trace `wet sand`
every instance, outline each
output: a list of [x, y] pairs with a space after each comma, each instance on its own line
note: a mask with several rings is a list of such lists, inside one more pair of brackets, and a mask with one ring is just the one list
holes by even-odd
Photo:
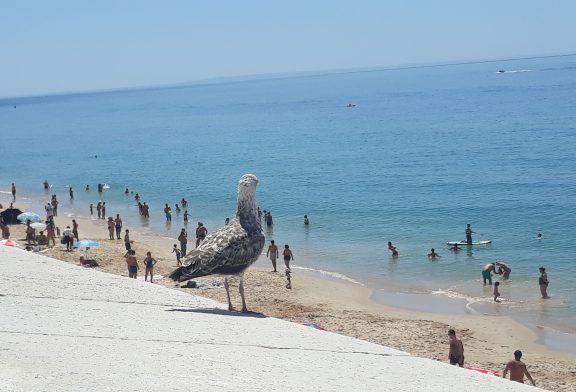
[[[374, 296], [385, 296], [369, 288], [332, 279], [324, 279], [293, 267], [291, 290], [285, 288], [286, 281], [284, 273], [274, 273], [263, 255], [258, 262], [244, 274], [247, 303], [250, 310], [286, 320], [303, 320], [317, 323], [329, 331], [354, 337], [406, 351], [414, 355], [446, 362], [448, 353], [447, 330], [454, 327], [465, 346], [465, 366], [482, 368], [501, 373], [514, 350], [521, 349], [529, 369], [538, 386], [557, 391], [576, 391], [576, 355], [552, 350], [538, 343], [540, 337], [535, 332], [505, 316], [493, 316], [450, 313], [451, 304], [437, 304], [436, 299], [428, 305], [432, 310], [428, 312], [395, 308], [388, 304], [398, 303], [398, 299], [374, 301]], [[75, 218], [79, 224], [80, 239], [91, 239], [100, 241], [100, 248], [88, 250], [88, 254], [98, 261], [100, 270], [127, 277], [127, 269], [123, 256], [125, 252], [123, 240], [109, 240], [105, 220]], [[147, 251], [151, 251], [153, 255], [159, 262], [155, 268], [155, 275], [167, 276], [176, 266], [176, 257], [170, 252], [177, 240], [130, 227], [129, 227], [140, 264]], [[174, 289], [226, 302], [226, 295], [223, 288], [184, 288], [164, 277], [154, 282]], [[58, 242], [56, 247], [43, 251], [46, 255], [76, 264], [86, 250], [65, 251], [65, 246]], [[61, 230], [72, 221], [64, 209], [55, 220]], [[10, 227], [14, 238], [23, 244], [24, 225]], [[231, 286], [232, 300], [235, 307], [240, 308], [240, 300], [237, 289], [237, 281], [233, 281]], [[223, 279], [217, 276], [209, 276], [195, 280], [209, 285], [222, 283]], [[194, 243], [189, 239], [188, 248], [194, 247]], [[399, 301], [410, 302], [406, 297]], [[193, 226], [188, 234], [193, 236]]]

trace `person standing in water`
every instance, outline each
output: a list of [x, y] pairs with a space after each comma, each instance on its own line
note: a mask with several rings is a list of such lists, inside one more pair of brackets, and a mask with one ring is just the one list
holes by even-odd
[[467, 224], [467, 226], [465, 230], [466, 240], [467, 244], [470, 245], [471, 245], [473, 241], [472, 240], [472, 233], [474, 233], [471, 228], [471, 225], [469, 224]]
[[547, 275], [546, 270], [543, 266], [539, 268], [540, 273], [539, 282], [540, 291], [543, 299], [545, 299], [549, 298], [548, 294], [547, 293], [547, 288], [549, 284], [548, 278]]
[[395, 257], [399, 256], [398, 255], [398, 252], [395, 246], [392, 245], [391, 241], [388, 241], [388, 249], [392, 252], [392, 256]]

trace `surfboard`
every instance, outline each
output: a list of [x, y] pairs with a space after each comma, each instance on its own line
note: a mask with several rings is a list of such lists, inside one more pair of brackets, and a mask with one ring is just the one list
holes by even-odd
[[493, 242], [490, 240], [484, 240], [474, 241], [470, 244], [465, 241], [466, 240], [463, 240], [459, 241], [450, 241], [446, 243], [449, 245], [457, 245], [461, 246], [478, 245], [485, 245], [490, 244]]

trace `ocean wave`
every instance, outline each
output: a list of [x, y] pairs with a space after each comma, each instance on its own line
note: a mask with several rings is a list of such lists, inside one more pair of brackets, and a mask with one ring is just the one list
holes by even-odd
[[300, 270], [309, 271], [320, 274], [325, 275], [329, 277], [345, 281], [351, 283], [359, 285], [364, 287], [365, 285], [362, 283], [341, 273], [334, 272], [311, 268], [292, 265], [291, 269], [296, 269]]

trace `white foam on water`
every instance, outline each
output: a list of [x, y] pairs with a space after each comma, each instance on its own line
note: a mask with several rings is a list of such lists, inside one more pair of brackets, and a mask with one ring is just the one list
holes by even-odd
[[351, 283], [359, 285], [364, 287], [365, 285], [362, 283], [341, 273], [334, 272], [311, 268], [292, 265], [291, 269], [295, 269], [309, 271], [323, 275], [325, 275], [329, 277], [341, 280]]

